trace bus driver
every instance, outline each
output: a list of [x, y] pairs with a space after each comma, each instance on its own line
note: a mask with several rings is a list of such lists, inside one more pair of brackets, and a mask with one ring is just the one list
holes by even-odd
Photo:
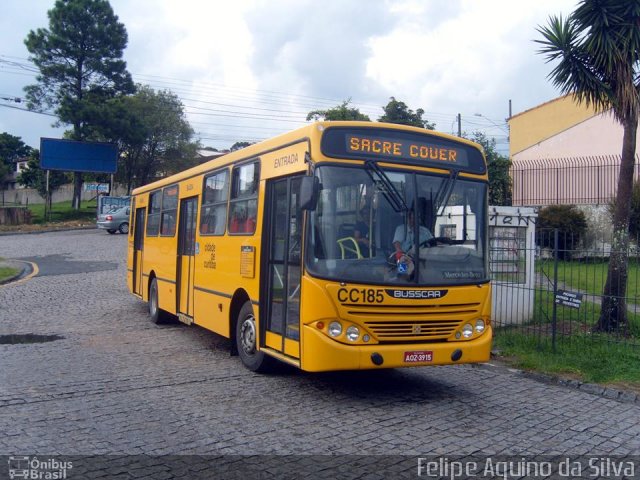
[[[414, 239], [414, 232], [413, 228], [415, 221], [413, 208], [408, 213], [408, 218], [406, 223], [401, 224], [396, 227], [392, 243], [395, 249], [395, 255], [397, 259], [405, 253], [409, 251], [413, 245]], [[433, 236], [429, 230], [420, 224], [419, 229], [419, 246], [433, 238]]]

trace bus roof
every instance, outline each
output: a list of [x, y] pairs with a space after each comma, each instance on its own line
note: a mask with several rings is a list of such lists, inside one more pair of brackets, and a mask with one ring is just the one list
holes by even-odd
[[306, 141], [311, 143], [312, 155], [313, 159], [320, 151], [319, 139], [325, 129], [332, 127], [344, 127], [409, 131], [433, 136], [464, 144], [477, 149], [484, 154], [482, 147], [478, 144], [469, 140], [444, 133], [411, 126], [379, 122], [355, 121], [318, 121], [300, 128], [271, 138], [236, 151], [226, 154], [183, 171], [134, 189], [131, 195], [136, 195], [172, 184], [193, 176], [202, 174], [233, 163], [254, 158], [285, 145]]

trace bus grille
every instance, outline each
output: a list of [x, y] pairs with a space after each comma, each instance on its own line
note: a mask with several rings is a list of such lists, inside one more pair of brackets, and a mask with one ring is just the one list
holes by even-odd
[[466, 304], [424, 305], [406, 305], [402, 306], [390, 305], [376, 305], [372, 307], [350, 304], [344, 304], [344, 313], [350, 316], [363, 318], [367, 317], [372, 320], [374, 318], [379, 319], [392, 317], [397, 318], [424, 320], [431, 319], [435, 317], [465, 317], [479, 314], [480, 303], [470, 303]]
[[444, 341], [451, 337], [464, 322], [472, 321], [480, 315], [481, 303], [477, 302], [467, 303], [400, 305], [377, 305], [343, 304], [342, 317], [363, 324], [378, 341], [387, 342]]
[[415, 321], [407, 322], [373, 321], [365, 322], [365, 326], [376, 336], [379, 341], [401, 341], [405, 340], [409, 341], [422, 340], [426, 341], [441, 340], [445, 340], [453, 334], [461, 322], [461, 320], [439, 320], [435, 321]]

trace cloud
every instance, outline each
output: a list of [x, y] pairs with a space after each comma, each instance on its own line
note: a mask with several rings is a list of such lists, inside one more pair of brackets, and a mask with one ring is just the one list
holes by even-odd
[[[551, 13], [569, 13], [575, 6], [576, 0], [532, 0], [517, 2], [510, 0], [326, 0], [242, 0], [226, 1], [182, 0], [110, 0], [115, 12], [127, 28], [130, 40], [124, 57], [135, 79], [157, 88], [169, 88], [193, 106], [195, 100], [237, 105], [231, 110], [246, 111], [241, 106], [280, 109], [282, 116], [296, 119], [288, 122], [198, 115], [189, 117], [200, 129], [220, 136], [267, 135], [296, 126], [309, 110], [336, 105], [349, 97], [375, 120], [391, 95], [415, 109], [424, 107], [427, 119], [438, 122], [437, 129], [452, 131], [457, 113], [463, 113], [463, 129], [467, 130], [484, 123], [472, 114], [479, 113], [499, 123], [508, 115], [508, 100], [513, 99], [514, 114], [548, 100], [558, 95], [546, 77], [551, 68], [535, 50], [536, 26], [545, 22]], [[22, 41], [30, 29], [47, 26], [46, 11], [53, 7], [53, 0], [34, 0], [27, 10], [19, 0], [6, 0], [0, 20], [1, 55], [28, 56]], [[14, 117], [4, 107], [0, 113], [0, 127], [23, 137], [28, 127], [21, 119], [34, 113]], [[2, 72], [3, 94], [19, 95], [30, 79]], [[214, 124], [247, 125], [245, 133], [238, 127], [225, 128]], [[44, 117], [33, 124], [48, 122]]]
[[251, 61], [251, 67], [261, 86], [267, 89], [282, 89], [304, 95], [343, 99], [350, 97], [367, 97], [367, 91], [378, 89], [376, 85], [366, 79], [366, 62], [373, 53], [367, 39], [374, 35], [382, 35], [394, 26], [389, 20], [395, 22], [397, 18], [388, 16], [387, 2], [375, 1], [364, 3], [358, 0], [330, 1], [317, 1], [306, 0], [294, 2], [264, 2], [247, 13], [247, 22], [254, 39], [255, 47]]
[[406, 95], [430, 112], [482, 112], [486, 115], [502, 118], [507, 117], [508, 99], [539, 98], [541, 91], [551, 93], [545, 78], [544, 61], [536, 55], [533, 39], [536, 35], [535, 26], [545, 21], [549, 12], [561, 11], [574, 2], [541, 0], [535, 4], [527, 3], [526, 8], [519, 2], [483, 1], [461, 1], [441, 12], [433, 6], [441, 3], [429, 3], [430, 9], [407, 2], [401, 12], [412, 11], [411, 20], [382, 36], [377, 36], [369, 40], [374, 53], [367, 63], [367, 76], [385, 89], [400, 96]]

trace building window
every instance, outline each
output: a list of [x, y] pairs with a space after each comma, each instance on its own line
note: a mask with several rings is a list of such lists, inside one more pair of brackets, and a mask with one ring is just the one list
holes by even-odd
[[448, 238], [452, 240], [456, 240], [457, 238], [457, 228], [456, 224], [443, 224], [445, 225], [440, 225], [440, 235], [438, 236]]

